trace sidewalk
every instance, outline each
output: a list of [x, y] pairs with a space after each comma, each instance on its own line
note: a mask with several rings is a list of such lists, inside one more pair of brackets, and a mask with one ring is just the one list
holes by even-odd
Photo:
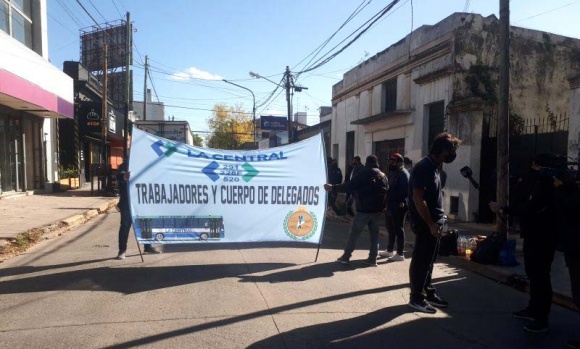
[[[514, 266], [486, 265], [473, 262], [461, 256], [438, 257], [438, 261], [450, 264], [455, 266], [487, 277], [500, 283], [508, 285], [524, 292], [529, 292], [529, 283], [525, 274], [524, 268], [522, 251], [523, 241], [517, 234], [510, 234], [509, 239], [516, 239], [516, 258], [520, 265]], [[556, 251], [554, 261], [552, 265], [551, 276], [553, 291], [553, 302], [571, 309], [576, 309], [573, 301], [571, 297], [571, 288], [568, 270], [565, 264], [564, 257], [562, 252]], [[465, 222], [450, 222], [450, 229], [457, 229], [459, 235], [471, 236], [476, 235], [487, 235], [495, 230], [495, 225]], [[332, 210], [328, 208], [327, 213], [327, 218], [350, 223], [352, 218], [349, 215], [343, 216], [336, 216]], [[407, 225], [405, 229], [406, 246], [410, 248], [414, 247], [414, 235]], [[387, 231], [385, 225], [380, 225], [380, 248], [384, 249], [387, 237]], [[406, 252], [407, 259], [410, 253]]]
[[36, 194], [11, 196], [0, 199], [0, 245], [0, 252], [9, 239], [15, 239], [18, 234], [33, 230], [41, 229], [47, 234], [80, 225], [89, 219], [114, 207], [118, 200], [117, 198], [100, 196], [96, 191], [92, 197], [90, 184], [86, 184], [79, 189], [50, 194]]

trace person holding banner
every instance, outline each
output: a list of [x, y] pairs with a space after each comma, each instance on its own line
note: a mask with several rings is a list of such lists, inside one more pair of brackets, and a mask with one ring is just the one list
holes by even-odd
[[[130, 171], [128, 171], [128, 161], [126, 160], [118, 167], [117, 178], [117, 182], [119, 190], [119, 194], [120, 198], [117, 207], [121, 215], [118, 239], [118, 243], [119, 251], [116, 259], [122, 260], [126, 258], [126, 253], [128, 238], [132, 223], [131, 212], [129, 202], [128, 182], [130, 175]], [[151, 253], [161, 253], [162, 251], [154, 248], [149, 244], [144, 244], [144, 252]]]
[[342, 264], [349, 264], [352, 253], [356, 246], [356, 241], [366, 225], [369, 229], [370, 239], [369, 257], [363, 263], [370, 266], [377, 266], [379, 227], [381, 215], [386, 205], [386, 195], [388, 188], [388, 180], [385, 174], [379, 170], [378, 158], [374, 155], [369, 155], [366, 159], [365, 166], [361, 168], [357, 175], [347, 182], [338, 185], [328, 184], [323, 185], [326, 191], [339, 192], [345, 192], [350, 191], [355, 193], [356, 203], [356, 211], [349, 234], [348, 241], [343, 255], [336, 260]]

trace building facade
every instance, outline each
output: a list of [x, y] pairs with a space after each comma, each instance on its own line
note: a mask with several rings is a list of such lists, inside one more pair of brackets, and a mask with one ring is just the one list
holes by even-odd
[[[331, 130], [331, 156], [339, 160], [339, 166], [345, 167], [348, 159], [355, 155], [363, 157], [374, 152], [378, 157], [382, 168], [386, 169], [388, 155], [393, 152], [404, 154], [416, 162], [428, 153], [430, 143], [435, 135], [443, 131], [448, 131], [458, 136], [463, 142], [455, 162], [444, 166], [443, 170], [447, 173], [444, 208], [451, 216], [465, 221], [480, 220], [487, 207], [487, 201], [495, 196], [493, 177], [495, 169], [495, 123], [497, 119], [497, 94], [499, 55], [499, 21], [495, 16], [483, 17], [477, 14], [455, 13], [435, 25], [426, 25], [417, 29], [401, 40], [344, 74], [342, 80], [333, 86], [333, 112]], [[567, 126], [574, 123], [570, 110], [570, 77], [580, 69], [580, 40], [511, 26], [510, 41], [510, 123], [513, 141], [525, 138], [527, 126], [535, 126], [536, 149], [522, 147], [520, 156], [515, 156], [516, 149], [510, 154], [510, 162], [529, 161], [536, 151], [545, 149], [533, 120], [545, 118], [551, 131], [563, 133], [562, 142], [551, 142], [560, 152], [577, 156], [577, 135]], [[460, 175], [459, 169], [466, 165], [471, 167], [475, 176], [482, 184], [479, 191]], [[566, 121], [566, 126], [559, 127], [559, 119]]]
[[73, 98], [73, 80], [48, 61], [47, 23], [46, 0], [1, 0], [0, 5], [0, 195], [9, 195], [14, 193], [38, 189], [48, 191], [54, 190], [59, 179], [58, 168], [57, 125], [56, 120], [62, 118], [72, 119], [74, 107]]

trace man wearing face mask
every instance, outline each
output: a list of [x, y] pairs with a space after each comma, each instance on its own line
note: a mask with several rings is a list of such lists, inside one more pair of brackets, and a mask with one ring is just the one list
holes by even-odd
[[456, 155], [456, 151], [461, 143], [459, 139], [448, 133], [444, 132], [436, 136], [432, 144], [428, 155], [415, 164], [412, 170], [409, 183], [409, 210], [411, 222], [411, 227], [416, 236], [414, 248], [409, 272], [411, 293], [409, 307], [421, 312], [433, 314], [437, 311], [434, 307], [442, 308], [447, 307], [448, 303], [439, 297], [431, 282], [433, 266], [438, 252], [439, 245], [438, 241], [441, 236], [441, 226], [445, 221], [442, 201], [442, 188], [439, 169], [440, 164], [454, 162]]
[[[385, 215], [386, 225], [388, 233], [388, 240], [387, 249], [378, 253], [382, 257], [387, 257], [390, 262], [406, 260], [403, 253], [405, 240], [405, 233], [403, 228], [405, 215], [408, 209], [408, 194], [409, 174], [403, 165], [404, 161], [403, 156], [398, 153], [393, 153], [389, 160], [389, 189], [387, 193], [387, 210]], [[393, 253], [396, 241], [397, 247], [396, 254]]]
[[553, 155], [544, 153], [535, 155], [527, 174], [515, 185], [514, 194], [509, 207], [501, 207], [495, 202], [490, 202], [490, 209], [505, 219], [505, 215], [514, 215], [520, 218], [521, 235], [523, 239], [523, 255], [525, 271], [530, 283], [530, 298], [526, 308], [512, 313], [513, 317], [533, 321], [523, 327], [526, 331], [534, 333], [548, 332], [548, 319], [552, 302], [552, 289], [550, 273], [558, 239], [554, 222], [557, 212], [553, 179], [554, 171], [551, 167]]

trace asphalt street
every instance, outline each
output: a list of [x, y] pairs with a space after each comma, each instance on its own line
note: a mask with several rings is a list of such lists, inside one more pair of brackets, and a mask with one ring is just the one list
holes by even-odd
[[141, 262], [135, 241], [131, 237], [127, 260], [116, 260], [119, 213], [113, 211], [101, 215], [59, 237], [42, 242], [21, 255], [0, 264], [0, 348], [323, 348], [565, 348], [566, 341], [579, 333], [580, 320], [574, 311], [554, 305], [552, 309], [550, 333], [543, 335], [528, 334], [521, 329], [527, 322], [511, 318], [511, 312], [526, 305], [528, 295], [473, 273], [441, 263], [436, 264], [434, 279], [440, 295], [450, 301], [450, 307], [433, 315], [414, 313], [407, 307], [409, 258], [403, 262], [387, 263], [381, 259], [378, 267], [365, 267], [361, 261], [367, 257], [368, 235], [362, 234], [350, 267], [334, 263], [347, 239], [348, 223], [326, 220], [323, 243], [316, 263], [317, 246], [281, 243], [168, 245], [161, 255], [144, 255], [145, 263]]

